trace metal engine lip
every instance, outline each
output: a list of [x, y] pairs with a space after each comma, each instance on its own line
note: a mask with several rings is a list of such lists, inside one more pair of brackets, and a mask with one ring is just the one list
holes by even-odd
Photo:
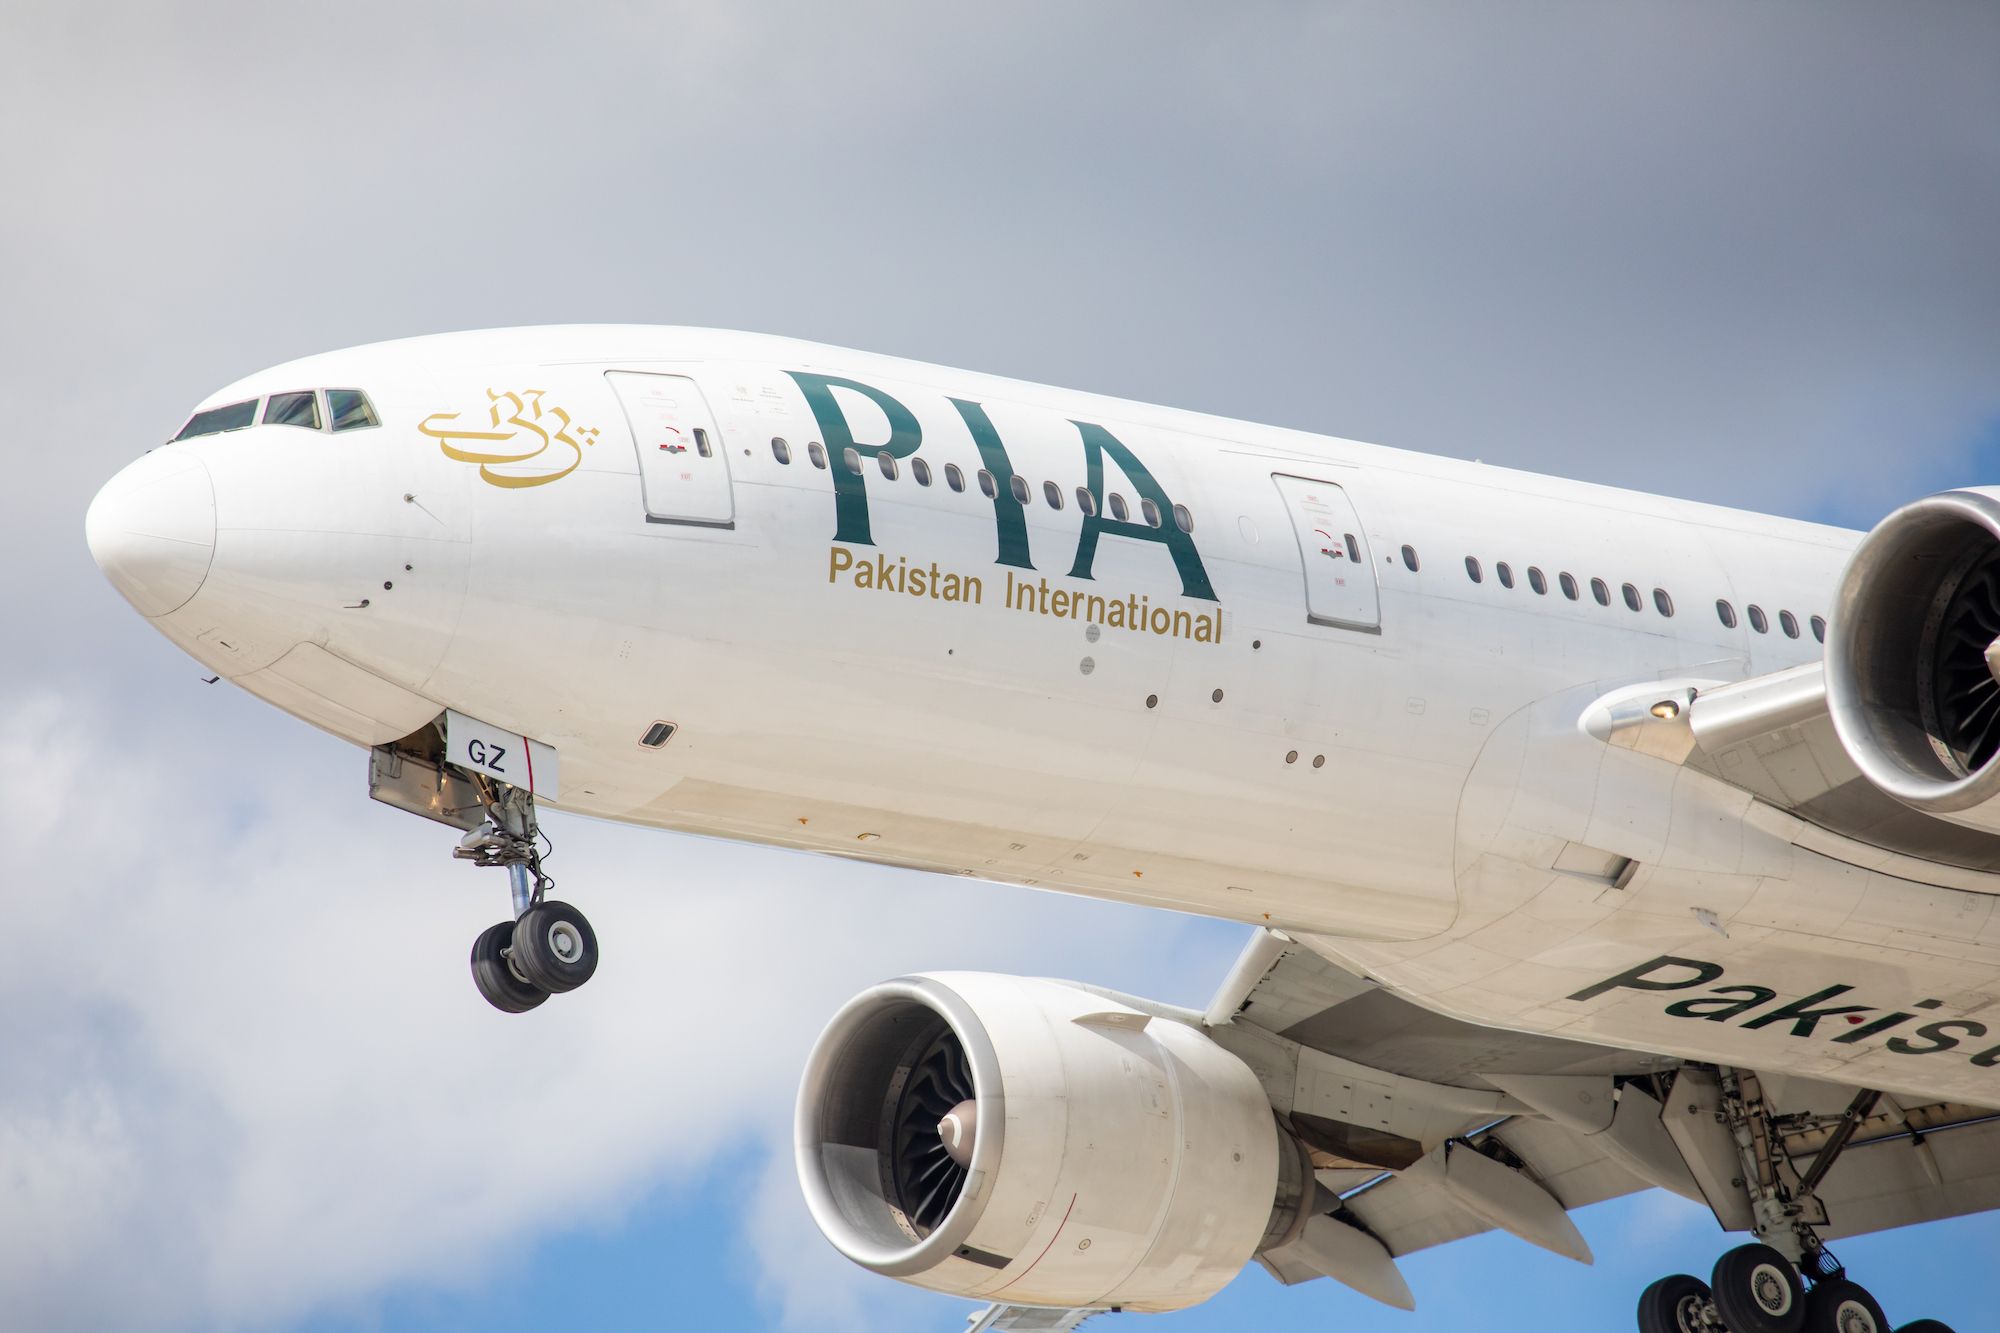
[[[1917, 652], [1911, 705], [1918, 721], [1915, 726], [1888, 708], [1870, 707], [1869, 690], [1878, 677], [1868, 669], [1877, 662], [1882, 631], [1869, 592], [1899, 591], [1904, 572], [1896, 567], [1924, 539], [1952, 527], [1975, 527], [2000, 544], [2000, 495], [1958, 489], [1929, 496], [1899, 508], [1881, 522], [1854, 550], [1840, 581], [1824, 663], [1830, 717], [1844, 748], [1862, 774], [1884, 792], [1914, 808], [1940, 814], [1960, 813], [2000, 796], [2000, 760], [1967, 775], [1957, 772], [1933, 733], [1936, 713], [1931, 684], [1922, 677], [1933, 661], [1927, 649]], [[1948, 578], [1929, 591], [1923, 613], [1925, 627], [1934, 627], [1958, 582], [1982, 552], [1951, 567]]]
[[[886, 1276], [907, 1277], [930, 1271], [952, 1257], [965, 1242], [983, 1215], [1004, 1149], [1005, 1114], [999, 1059], [989, 1035], [968, 1000], [939, 979], [918, 974], [885, 981], [855, 996], [835, 1014], [815, 1044], [802, 1079], [794, 1121], [794, 1154], [801, 1187], [816, 1225], [837, 1250], [857, 1264]], [[845, 1049], [870, 1021], [884, 1011], [909, 1004], [920, 1006], [942, 1017], [959, 1039], [972, 1070], [979, 1129], [963, 1190], [942, 1222], [919, 1242], [901, 1245], [879, 1243], [863, 1235], [835, 1193], [821, 1156], [818, 1129]]]

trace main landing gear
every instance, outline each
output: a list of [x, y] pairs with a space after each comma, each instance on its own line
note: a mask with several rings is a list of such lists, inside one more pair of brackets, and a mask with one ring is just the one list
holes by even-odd
[[1781, 1131], [1754, 1073], [1724, 1069], [1699, 1075], [1717, 1094], [1715, 1119], [1727, 1127], [1735, 1149], [1736, 1184], [1745, 1188], [1760, 1242], [1738, 1247], [1720, 1256], [1708, 1281], [1678, 1274], [1657, 1280], [1641, 1295], [1637, 1315], [1639, 1333], [1953, 1333], [1946, 1325], [1928, 1318], [1894, 1328], [1871, 1293], [1852, 1281], [1813, 1229], [1827, 1222], [1825, 1207], [1814, 1193], [1859, 1126], [1876, 1107], [1881, 1094], [1864, 1090], [1829, 1128], [1824, 1144], [1802, 1174], [1782, 1146]]
[[519, 1013], [539, 1006], [552, 994], [571, 991], [590, 979], [598, 964], [598, 942], [589, 921], [574, 906], [546, 897], [554, 882], [542, 870], [542, 853], [532, 796], [521, 789], [481, 781], [481, 798], [487, 812], [487, 822], [466, 835], [452, 855], [483, 867], [505, 867], [509, 876], [514, 916], [483, 931], [473, 945], [470, 962], [473, 980], [482, 997], [502, 1012]]
[[1927, 1319], [1892, 1327], [1875, 1297], [1835, 1267], [1806, 1289], [1797, 1268], [1776, 1249], [1762, 1244], [1749, 1244], [1727, 1252], [1718, 1260], [1710, 1283], [1688, 1275], [1671, 1275], [1652, 1284], [1639, 1299], [1638, 1322], [1639, 1333], [1893, 1333], [1953, 1333], [1944, 1323]]

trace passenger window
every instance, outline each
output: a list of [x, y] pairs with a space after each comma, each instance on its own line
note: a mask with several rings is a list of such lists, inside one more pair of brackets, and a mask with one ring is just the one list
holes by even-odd
[[1568, 600], [1575, 601], [1579, 600], [1579, 586], [1576, 579], [1569, 572], [1560, 572], [1559, 577], [1559, 583], [1563, 594]]
[[[1360, 564], [1361, 558], [1358, 542], [1355, 535], [1347, 532], [1344, 536], [1344, 544], [1349, 560]], [[1158, 526], [1156, 521], [1153, 526]]]
[[247, 427], [255, 423], [258, 400], [245, 401], [195, 413], [173, 438], [182, 440], [231, 431]]
[[911, 459], [913, 477], [919, 486], [927, 487], [931, 485], [933, 480], [931, 469], [926, 461], [920, 457]]
[[1715, 604], [1716, 611], [1720, 622], [1725, 628], [1734, 629], [1738, 624], [1738, 618], [1732, 605], [1727, 599], [1718, 599]]
[[1513, 574], [1510, 565], [1506, 562], [1500, 562], [1496, 564], [1497, 579], [1503, 587], [1511, 589], [1515, 586]]
[[962, 473], [956, 464], [949, 463], [945, 466], [944, 473], [947, 485], [954, 492], [964, 492], [965, 485]]
[[1412, 572], [1418, 571], [1420, 563], [1412, 545], [1404, 544], [1401, 548], [1400, 554], [1407, 569]]
[[890, 480], [897, 479], [899, 469], [894, 455], [886, 449], [878, 453], [877, 459], [879, 468], [884, 478]]
[[1664, 617], [1671, 618], [1674, 614], [1674, 607], [1671, 597], [1664, 589], [1656, 588], [1653, 591], [1653, 600], [1658, 613]]
[[272, 395], [267, 401], [263, 416], [263, 425], [287, 425], [317, 431], [321, 424], [316, 395], [311, 391]]
[[1193, 527], [1191, 512], [1185, 505], [1174, 504], [1172, 510], [1176, 525], [1183, 533], [1191, 534]]
[[771, 444], [773, 455], [777, 462], [782, 465], [789, 465], [791, 461], [791, 453], [788, 443], [781, 437], [773, 437]]
[[809, 441], [807, 448], [808, 456], [813, 467], [824, 470], [827, 466], [827, 457], [823, 446], [817, 441]]
[[1610, 603], [1609, 586], [1600, 578], [1593, 577], [1590, 584], [1594, 599], [1600, 606], [1608, 607]]
[[1113, 520], [1123, 522], [1128, 520], [1129, 512], [1125, 501], [1121, 494], [1113, 492], [1108, 499], [1109, 511]]
[[996, 480], [989, 470], [982, 469], [976, 474], [982, 494], [990, 499], [997, 498], [997, 487]]
[[327, 400], [332, 432], [341, 432], [354, 429], [377, 427], [382, 423], [364, 394], [357, 389], [328, 389]]
[[1480, 562], [1477, 558], [1468, 555], [1464, 561], [1467, 574], [1470, 581], [1476, 584], [1483, 582], [1483, 574]]
[[[1148, 498], [1141, 498], [1141, 509], [1144, 520], [1150, 527], [1157, 528], [1162, 527], [1162, 517], [1155, 502]], [[1354, 540], [1351, 534], [1348, 538], [1350, 552], [1354, 551]]]
[[1818, 615], [1813, 615], [1809, 621], [1814, 640], [1824, 644], [1827, 624], [1824, 618]]
[[1784, 634], [1789, 638], [1796, 639], [1800, 637], [1800, 628], [1799, 623], [1793, 613], [1788, 610], [1781, 610], [1779, 614], [1779, 623]]
[[1748, 619], [1753, 630], [1760, 634], [1766, 633], [1768, 629], [1768, 623], [1765, 613], [1759, 606], [1752, 604], [1747, 609]]
[[1076, 501], [1081, 512], [1087, 517], [1093, 517], [1096, 513], [1096, 503], [1093, 495], [1086, 487], [1078, 486], [1075, 492]]
[[704, 458], [713, 457], [712, 445], [705, 429], [697, 427], [692, 431], [699, 455]]
[[1052, 510], [1061, 510], [1063, 506], [1063, 494], [1061, 489], [1054, 481], [1045, 481], [1043, 485], [1044, 495], [1047, 503]]
[[1642, 601], [1636, 587], [1628, 582], [1622, 585], [1622, 595], [1625, 603], [1632, 612], [1639, 612], [1642, 608]]
[[1546, 595], [1548, 585], [1544, 574], [1539, 568], [1530, 566], [1528, 570], [1529, 585], [1534, 592], [1539, 595]]
[[863, 474], [863, 468], [857, 449], [853, 447], [846, 447], [842, 455], [844, 464], [852, 474], [859, 476]]
[[1010, 480], [1010, 491], [1017, 503], [1025, 506], [1031, 503], [1031, 491], [1028, 483], [1020, 475], [1015, 475]]

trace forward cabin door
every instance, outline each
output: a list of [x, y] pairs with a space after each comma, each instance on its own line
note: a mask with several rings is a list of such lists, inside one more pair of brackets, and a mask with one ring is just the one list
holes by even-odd
[[1303, 564], [1307, 618], [1310, 623], [1369, 633], [1380, 633], [1377, 576], [1361, 522], [1345, 490], [1334, 483], [1276, 473], [1272, 478], [1285, 502], [1293, 526]]
[[605, 375], [621, 402], [637, 448], [647, 521], [729, 528], [734, 526], [733, 494], [727, 456], [713, 417], [697, 384], [686, 376], [609, 370]]

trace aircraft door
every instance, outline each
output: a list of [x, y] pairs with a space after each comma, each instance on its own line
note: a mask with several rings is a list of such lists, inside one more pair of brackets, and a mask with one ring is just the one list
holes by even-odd
[[623, 406], [638, 454], [647, 521], [733, 528], [733, 494], [727, 456], [714, 419], [697, 384], [687, 376], [608, 370], [605, 375]]
[[1273, 477], [1292, 521], [1303, 564], [1308, 622], [1369, 633], [1380, 633], [1377, 575], [1359, 518], [1345, 490], [1336, 484], [1275, 473]]

